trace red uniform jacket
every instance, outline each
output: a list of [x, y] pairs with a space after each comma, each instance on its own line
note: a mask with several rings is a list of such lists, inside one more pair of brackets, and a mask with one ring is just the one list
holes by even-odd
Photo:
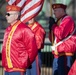
[[[57, 24], [54, 24], [52, 28], [52, 32], [53, 31], [56, 42], [56, 44], [63, 40], [72, 34], [75, 28], [75, 25], [73, 20], [69, 15], [68, 17], [67, 15], [62, 17], [58, 20]], [[73, 52], [74, 54], [76, 47], [76, 43], [75, 45], [76, 41], [76, 34], [73, 34], [70, 38], [64, 41], [62, 42], [64, 43], [62, 43], [56, 47], [58, 53], [57, 54], [55, 53], [53, 54], [57, 55], [61, 55], [59, 56], [64, 55], [71, 55], [69, 56], [73, 55]], [[51, 37], [53, 36], [48, 36], [50, 37], [50, 41], [51, 41]]]
[[38, 52], [35, 39], [34, 35], [28, 27], [24, 24], [19, 21], [14, 25], [12, 27], [11, 25], [6, 29], [3, 42], [2, 53], [2, 65], [5, 69], [5, 70], [9, 72], [14, 71], [25, 71], [25, 69], [29, 67], [30, 64], [34, 61], [36, 56]]
[[44, 28], [37, 22], [36, 22], [32, 25], [28, 25], [34, 33], [35, 35], [37, 46], [38, 50], [42, 49], [44, 46], [45, 34], [46, 34]]
[[76, 75], [76, 59], [72, 66], [68, 74], [69, 75]]

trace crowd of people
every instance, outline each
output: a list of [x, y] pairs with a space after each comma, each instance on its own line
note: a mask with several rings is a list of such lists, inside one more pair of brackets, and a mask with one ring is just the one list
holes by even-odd
[[[45, 48], [44, 47], [44, 44], [46, 33], [44, 29], [41, 24], [40, 24], [33, 18], [30, 20], [29, 20], [27, 24], [24, 24], [24, 23], [20, 21], [20, 8], [18, 6], [12, 5], [7, 5], [6, 8], [6, 16], [5, 16], [7, 21], [10, 25], [6, 28], [3, 41], [2, 52], [2, 65], [4, 69], [4, 75], [40, 75], [41, 73], [41, 67], [42, 63], [41, 56], [41, 49]], [[52, 54], [54, 55], [53, 64], [53, 74], [51, 75], [76, 75], [75, 73], [76, 73], [75, 67], [76, 61], [74, 64], [73, 63], [73, 58], [76, 48], [76, 42], [75, 23], [71, 16], [69, 16], [66, 12], [66, 10], [67, 6], [63, 4], [52, 4], [52, 8], [54, 12], [55, 18], [51, 17], [49, 19], [49, 39], [52, 44], [51, 49], [52, 47]], [[73, 65], [73, 66], [72, 67], [72, 63]]]

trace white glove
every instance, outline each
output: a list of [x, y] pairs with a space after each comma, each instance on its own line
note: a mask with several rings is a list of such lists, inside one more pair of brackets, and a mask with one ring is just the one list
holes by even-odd
[[52, 51], [55, 51], [56, 47], [55, 46], [51, 46]]

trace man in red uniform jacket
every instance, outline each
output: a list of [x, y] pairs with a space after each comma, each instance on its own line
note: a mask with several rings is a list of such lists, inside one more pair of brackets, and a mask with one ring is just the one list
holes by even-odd
[[52, 7], [54, 11], [54, 14], [57, 19], [56, 23], [53, 24], [53, 19], [52, 18], [50, 19], [52, 23], [52, 25], [51, 24], [50, 22], [50, 24], [51, 26], [48, 27], [52, 27], [50, 29], [49, 38], [53, 45], [51, 48], [52, 48], [52, 52], [54, 56], [53, 65], [53, 75], [67, 75], [70, 68], [72, 64], [72, 57], [74, 54], [76, 47], [75, 42], [76, 44], [76, 38], [74, 37], [75, 27], [74, 21], [71, 17], [66, 14], [66, 10], [65, 12], [67, 6], [63, 4], [53, 4]]
[[36, 42], [38, 50], [38, 54], [35, 59], [36, 60], [32, 63], [31, 67], [33, 67], [31, 69], [27, 69], [26, 73], [28, 74], [26, 75], [40, 75], [41, 69], [41, 49], [45, 48], [44, 47], [45, 33], [45, 31], [43, 27], [36, 21], [35, 20], [33, 17], [30, 21], [29, 19], [28, 26], [29, 28], [30, 26], [30, 29], [34, 32], [36, 40]]
[[4, 67], [5, 75], [24, 75], [24, 73], [26, 70], [31, 64], [35, 59], [36, 56], [38, 52], [37, 48], [36, 43], [35, 37], [33, 33], [30, 29], [31, 28], [29, 28], [23, 23], [19, 20], [20, 12], [20, 8], [16, 6], [12, 5], [8, 5], [6, 8], [7, 11], [6, 16], [7, 21], [10, 25], [6, 28], [4, 36], [2, 51], [2, 66]]

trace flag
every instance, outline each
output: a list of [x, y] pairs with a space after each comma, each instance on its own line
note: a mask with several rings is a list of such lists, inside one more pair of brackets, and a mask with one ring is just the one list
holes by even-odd
[[7, 1], [9, 5], [15, 5], [19, 7], [21, 7], [21, 16], [20, 20], [25, 23], [27, 22], [32, 18], [33, 18], [38, 15], [42, 8], [44, 1], [45, 0], [5, 0]]

